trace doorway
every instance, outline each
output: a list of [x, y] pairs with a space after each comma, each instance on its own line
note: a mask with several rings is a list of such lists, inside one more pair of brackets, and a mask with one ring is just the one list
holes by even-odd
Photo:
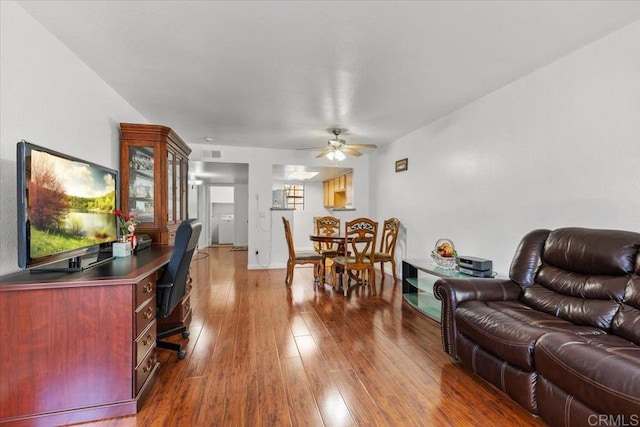
[[202, 218], [203, 226], [200, 242], [203, 246], [223, 244], [240, 247], [248, 245], [248, 164], [238, 163], [204, 162], [194, 161], [190, 163], [190, 174], [195, 179], [202, 180], [203, 184], [197, 193], [198, 201], [198, 217]]
[[211, 246], [222, 245], [235, 245], [235, 221], [234, 186], [209, 186], [210, 198], [210, 210], [209, 223], [210, 237], [209, 242]]

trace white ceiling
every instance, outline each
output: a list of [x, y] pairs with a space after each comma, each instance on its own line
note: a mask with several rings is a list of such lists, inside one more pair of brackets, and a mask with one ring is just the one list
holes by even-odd
[[374, 1], [44, 1], [19, 1], [25, 9], [151, 122], [169, 126], [191, 145], [201, 143], [209, 136], [215, 145], [291, 148], [323, 145], [334, 126], [350, 130], [345, 139], [350, 143], [386, 144], [408, 134], [442, 116], [570, 52], [640, 18], [640, 2], [616, 1]]

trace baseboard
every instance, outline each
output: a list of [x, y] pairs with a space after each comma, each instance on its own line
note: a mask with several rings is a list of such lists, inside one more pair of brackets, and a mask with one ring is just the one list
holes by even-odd
[[275, 269], [286, 268], [286, 263], [274, 263], [264, 266], [266, 265], [261, 265], [257, 263], [252, 263], [254, 264], [248, 264], [247, 269], [249, 270], [270, 269]]

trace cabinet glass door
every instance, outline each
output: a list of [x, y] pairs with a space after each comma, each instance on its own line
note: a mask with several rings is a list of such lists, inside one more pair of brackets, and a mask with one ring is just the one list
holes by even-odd
[[179, 223], [182, 219], [182, 187], [181, 183], [182, 173], [182, 164], [180, 160], [176, 159], [176, 178], [175, 182], [176, 188], [175, 187], [176, 203], [176, 219]]
[[183, 173], [181, 185], [181, 190], [183, 194], [182, 200], [183, 206], [183, 220], [187, 220], [189, 218], [188, 205], [188, 176], [189, 166], [188, 159], [183, 159]]
[[167, 219], [170, 223], [174, 221], [174, 200], [175, 188], [174, 173], [175, 157], [174, 153], [169, 152], [168, 155], [167, 178]]
[[181, 160], [182, 166], [182, 172], [178, 189], [182, 193], [181, 200], [181, 220], [185, 220], [189, 218], [188, 211], [188, 168], [189, 170], [188, 160], [183, 159]]
[[129, 190], [128, 205], [131, 213], [138, 213], [138, 220], [141, 222], [154, 222], [154, 151], [152, 147], [135, 147], [131, 146], [129, 150]]

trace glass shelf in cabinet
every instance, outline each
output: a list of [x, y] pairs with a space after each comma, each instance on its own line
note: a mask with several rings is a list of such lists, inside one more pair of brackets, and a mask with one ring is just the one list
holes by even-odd
[[431, 296], [426, 294], [414, 293], [407, 293], [403, 295], [404, 299], [413, 306], [415, 307], [428, 316], [440, 322], [441, 316], [441, 302]]
[[149, 180], [153, 180], [154, 178], [154, 171], [152, 170], [140, 170], [130, 169], [130, 172], [132, 179], [141, 178], [139, 177], [145, 178]]

